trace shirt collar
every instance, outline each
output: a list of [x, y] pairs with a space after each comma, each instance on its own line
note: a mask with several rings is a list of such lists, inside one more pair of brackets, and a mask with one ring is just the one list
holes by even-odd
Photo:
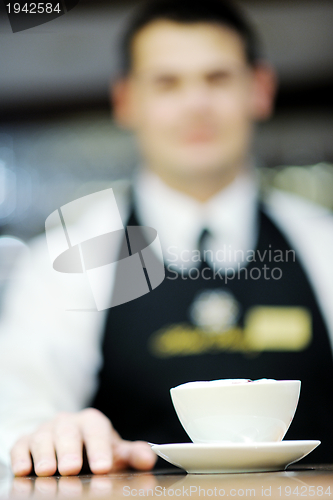
[[203, 228], [207, 228], [212, 234], [210, 248], [216, 250], [226, 246], [231, 250], [247, 250], [254, 249], [257, 236], [257, 216], [258, 182], [253, 172], [240, 175], [229, 185], [204, 203], [201, 203], [187, 195], [174, 189], [167, 185], [154, 173], [146, 169], [142, 168], [137, 172], [134, 184], [134, 199], [139, 220], [141, 224], [153, 227], [157, 230], [161, 243], [165, 260], [179, 263], [183, 260], [181, 255], [186, 255], [196, 249], [199, 236]]

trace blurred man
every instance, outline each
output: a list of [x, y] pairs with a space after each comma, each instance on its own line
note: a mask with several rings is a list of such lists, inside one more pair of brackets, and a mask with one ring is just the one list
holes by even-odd
[[251, 378], [302, 379], [302, 392], [299, 408], [288, 437], [295, 439], [315, 438], [324, 440], [312, 460], [331, 461], [332, 355], [330, 340], [333, 330], [333, 319], [329, 302], [333, 298], [331, 252], [333, 222], [330, 214], [284, 194], [274, 193], [262, 200], [251, 158], [251, 147], [255, 122], [270, 117], [275, 88], [274, 73], [261, 58], [254, 35], [237, 10], [219, 0], [201, 2], [170, 0], [152, 3], [140, 11], [127, 32], [124, 45], [124, 74], [112, 88], [117, 121], [135, 132], [142, 154], [142, 164], [125, 199], [127, 226], [146, 225], [157, 229], [164, 252], [166, 278], [158, 288], [138, 299], [109, 309], [106, 314], [58, 312], [55, 304], [62, 290], [51, 284], [50, 262], [41, 267], [47, 250], [38, 242], [34, 243], [35, 288], [12, 291], [3, 325], [2, 354], [6, 388], [0, 398], [6, 402], [2, 427], [3, 449], [10, 448], [13, 471], [18, 475], [30, 474], [33, 466], [37, 475], [76, 474], [81, 470], [84, 444], [92, 473], [103, 473], [129, 466], [140, 469], [152, 469], [156, 459], [145, 441], [170, 442], [187, 440], [174, 412], [168, 393], [170, 387], [192, 380], [226, 378]]

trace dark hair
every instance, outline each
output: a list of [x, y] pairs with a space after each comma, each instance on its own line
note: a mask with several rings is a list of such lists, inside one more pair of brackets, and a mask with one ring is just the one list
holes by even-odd
[[136, 13], [129, 24], [123, 38], [121, 49], [121, 64], [123, 73], [126, 74], [131, 70], [132, 62], [132, 43], [134, 38], [139, 31], [152, 22], [163, 19], [185, 24], [205, 22], [223, 25], [232, 29], [240, 35], [244, 42], [245, 55], [249, 64], [255, 65], [260, 57], [259, 44], [257, 37], [248, 21], [235, 5], [229, 1], [225, 0], [150, 0], [143, 5]]

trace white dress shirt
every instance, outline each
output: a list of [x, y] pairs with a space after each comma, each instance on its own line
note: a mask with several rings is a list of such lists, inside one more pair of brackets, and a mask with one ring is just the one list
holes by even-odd
[[[193, 266], [197, 263], [194, 252], [198, 247], [199, 236], [203, 228], [209, 230], [211, 237], [206, 246], [212, 251], [207, 253], [208, 257], [213, 256], [213, 261], [218, 256], [221, 267], [235, 267], [240, 257], [246, 250], [255, 248], [257, 236], [257, 209], [258, 187], [255, 176], [249, 173], [237, 177], [235, 181], [204, 203], [198, 201], [164, 184], [158, 176], [150, 172], [144, 170], [139, 173], [135, 187], [135, 203], [140, 221], [157, 230], [161, 243], [165, 262], [172, 264], [175, 268]], [[224, 253], [216, 253], [222, 249]]]
[[[31, 242], [31, 259], [28, 276], [22, 270], [27, 268], [21, 263], [5, 298], [0, 327], [0, 460], [9, 464], [9, 451], [16, 439], [24, 433], [32, 432], [42, 422], [52, 417], [59, 411], [78, 411], [90, 403], [97, 386], [97, 376], [102, 361], [101, 346], [104, 323], [107, 311], [93, 312], [85, 275], [63, 275], [52, 270], [44, 234]], [[158, 232], [166, 258], [170, 258], [169, 245], [176, 246], [178, 256], [183, 251], [196, 249], [199, 235], [203, 227], [207, 227], [213, 234], [211, 244], [217, 248], [221, 245], [227, 244], [234, 248], [250, 249], [255, 247], [257, 235], [256, 222], [256, 213], [258, 190], [255, 179], [243, 177], [237, 179], [226, 189], [203, 205], [188, 197], [167, 187], [153, 174], [142, 172], [135, 182], [135, 197], [140, 223], [155, 228]], [[266, 201], [266, 210], [298, 251], [318, 299], [332, 339], [333, 337], [333, 218], [330, 212], [290, 195], [273, 191]], [[118, 190], [115, 184], [114, 190], [122, 218], [125, 224], [129, 213], [128, 190]], [[75, 312], [66, 310], [67, 301], [86, 302], [88, 311]], [[94, 224], [94, 207], [87, 218]], [[68, 279], [64, 287], [64, 278]]]

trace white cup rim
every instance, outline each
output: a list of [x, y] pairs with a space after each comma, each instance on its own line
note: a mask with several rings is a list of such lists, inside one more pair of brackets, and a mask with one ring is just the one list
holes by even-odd
[[219, 379], [208, 381], [193, 381], [184, 383], [174, 387], [170, 389], [170, 393], [172, 391], [186, 389], [206, 389], [210, 387], [214, 388], [219, 387], [240, 387], [256, 385], [281, 384], [293, 384], [297, 383], [301, 386], [301, 381], [296, 379], [294, 380], [288, 379], [284, 380], [268, 379], [262, 378], [264, 379], [249, 380], [251, 379]]

